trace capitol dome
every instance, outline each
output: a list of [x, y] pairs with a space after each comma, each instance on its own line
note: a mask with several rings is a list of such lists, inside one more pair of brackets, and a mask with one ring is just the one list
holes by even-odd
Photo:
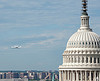
[[81, 25], [77, 32], [72, 35], [69, 39], [65, 50], [63, 54], [63, 64], [59, 66], [59, 81], [100, 81], [100, 39], [99, 35], [98, 35], [92, 31], [92, 30], [89, 25], [89, 17], [87, 11], [87, 0], [82, 0], [82, 6], [83, 4], [82, 8], [84, 9], [82, 9], [83, 13], [82, 11], [81, 21]]

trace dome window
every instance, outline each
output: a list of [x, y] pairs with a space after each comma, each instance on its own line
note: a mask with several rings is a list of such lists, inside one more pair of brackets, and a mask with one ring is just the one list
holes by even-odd
[[89, 46], [91, 44], [89, 41]]
[[73, 62], [73, 56], [72, 58], [72, 64]]
[[95, 44], [96, 46], [96, 41]]
[[70, 62], [70, 57], [69, 59], [69, 64]]
[[80, 63], [80, 56], [78, 59], [78, 63]]
[[86, 63], [88, 63], [88, 57], [86, 57]]
[[96, 58], [94, 58], [94, 63], [96, 63]]
[[87, 41], [86, 44], [87, 46]]
[[84, 41], [83, 44], [84, 46]]
[[92, 44], [93, 46], [93, 41]]
[[90, 57], [90, 63], [92, 63], [92, 57]]
[[100, 48], [100, 40], [98, 43], [98, 44]]
[[99, 46], [99, 42], [97, 42], [98, 47]]
[[84, 63], [84, 57], [82, 57], [82, 63]]
[[76, 62], [76, 56], [75, 58], [75, 64]]
[[98, 57], [98, 63], [100, 63], [99, 59], [100, 60]]

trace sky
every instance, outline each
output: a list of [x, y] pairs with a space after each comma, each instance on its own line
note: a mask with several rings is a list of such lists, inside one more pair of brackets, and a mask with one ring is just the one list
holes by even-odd
[[[0, 0], [0, 70], [58, 70], [59, 65], [61, 65], [63, 60], [62, 59], [62, 55], [66, 47], [67, 43], [68, 40], [73, 33], [77, 31], [77, 30], [80, 26], [80, 19], [82, 6], [81, 4], [81, 0]], [[100, 35], [100, 0], [89, 0], [88, 5], [88, 11], [90, 18], [90, 26], [93, 30], [95, 32], [99, 35]], [[19, 49], [12, 49], [11, 47], [16, 45], [21, 46], [21, 48]]]

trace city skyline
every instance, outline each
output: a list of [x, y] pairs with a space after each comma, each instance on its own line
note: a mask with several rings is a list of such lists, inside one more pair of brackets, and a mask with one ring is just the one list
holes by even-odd
[[53, 78], [58, 81], [59, 77], [59, 72], [57, 71], [35, 71], [31, 70], [33, 71], [0, 71], [0, 80], [3, 80], [1, 79], [5, 80], [6, 79], [7, 80], [16, 79], [14, 78], [19, 79], [26, 79], [24, 78], [28, 79], [28, 81], [34, 80], [38, 80], [42, 81], [40, 80], [44, 81], [48, 80], [52, 80], [52, 78]]
[[[70, 0], [61, 0], [63, 1], [54, 0], [52, 1], [42, 0], [42, 3], [41, 0], [36, 1], [34, 0], [27, 1], [29, 0], [4, 0], [0, 0], [0, 38], [1, 36], [0, 43], [0, 61], [1, 67], [0, 65], [0, 70], [34, 70], [32, 69], [39, 70], [58, 70], [58, 66], [62, 64], [62, 54], [65, 49], [67, 42], [69, 38], [80, 26], [80, 19], [81, 11], [80, 13], [81, 7], [81, 0], [76, 1]], [[96, 0], [89, 0], [89, 8], [88, 6], [89, 12], [88, 10], [91, 22], [90, 20], [90, 26], [94, 31], [95, 32], [100, 35], [99, 29], [100, 31], [100, 25], [99, 21], [100, 17], [100, 7], [99, 3], [100, 1]], [[11, 46], [15, 46], [16, 45], [21, 46], [21, 48], [19, 49], [12, 49]], [[77, 22], [76, 20], [77, 18]]]

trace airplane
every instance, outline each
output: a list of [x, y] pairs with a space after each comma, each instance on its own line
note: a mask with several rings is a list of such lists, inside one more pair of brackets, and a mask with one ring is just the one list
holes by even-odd
[[13, 49], [20, 49], [21, 47], [22, 46], [15, 45], [10, 47]]

